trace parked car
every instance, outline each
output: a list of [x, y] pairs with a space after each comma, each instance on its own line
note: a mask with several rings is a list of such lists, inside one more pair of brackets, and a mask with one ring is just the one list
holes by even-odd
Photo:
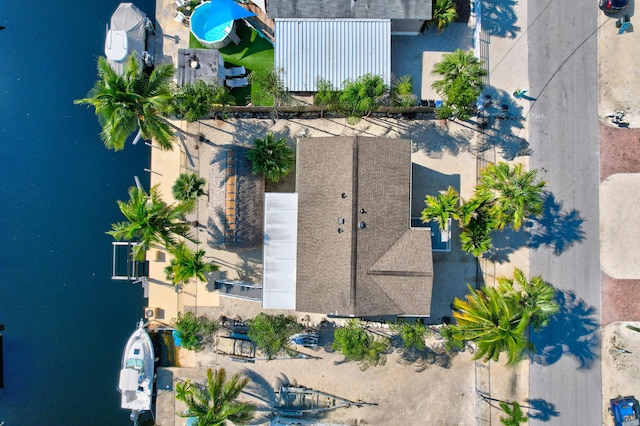
[[628, 6], [629, 0], [599, 0], [599, 8], [604, 11], [618, 11], [622, 10]]
[[638, 402], [633, 396], [624, 397], [620, 396], [610, 400], [610, 405], [609, 412], [614, 418], [614, 422], [615, 426], [640, 426], [640, 414]]

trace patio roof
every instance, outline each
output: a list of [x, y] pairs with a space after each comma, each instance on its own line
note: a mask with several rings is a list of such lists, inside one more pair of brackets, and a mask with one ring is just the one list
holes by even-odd
[[289, 90], [295, 92], [315, 91], [318, 78], [330, 81], [335, 88], [341, 88], [344, 81], [348, 79], [354, 80], [366, 74], [380, 75], [388, 86], [391, 79], [391, 21], [386, 19], [278, 19], [275, 22], [275, 43], [274, 52], [275, 69], [284, 69], [284, 83]]

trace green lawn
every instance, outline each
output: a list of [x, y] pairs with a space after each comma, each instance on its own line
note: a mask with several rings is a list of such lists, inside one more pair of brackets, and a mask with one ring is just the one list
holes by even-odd
[[[226, 63], [235, 66], [244, 66], [249, 74], [253, 70], [272, 70], [274, 67], [274, 51], [273, 46], [270, 42], [259, 36], [256, 31], [246, 26], [241, 20], [236, 20], [236, 32], [241, 41], [239, 45], [232, 43], [220, 50], [222, 56]], [[233, 89], [231, 93], [236, 99], [237, 105], [245, 105], [250, 95], [261, 89], [252, 85], [246, 87]], [[190, 48], [204, 48], [191, 33], [190, 35]]]

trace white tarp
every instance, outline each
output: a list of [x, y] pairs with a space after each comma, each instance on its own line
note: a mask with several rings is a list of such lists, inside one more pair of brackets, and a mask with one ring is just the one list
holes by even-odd
[[110, 26], [107, 31], [105, 46], [105, 53], [108, 62], [118, 74], [123, 74], [124, 70], [124, 66], [133, 52], [137, 52], [136, 58], [141, 62], [145, 48], [147, 31], [146, 26], [148, 21], [144, 12], [131, 3], [121, 3], [112, 16]]
[[295, 309], [296, 305], [297, 218], [298, 193], [265, 193], [265, 205], [263, 255], [263, 308], [284, 309]]

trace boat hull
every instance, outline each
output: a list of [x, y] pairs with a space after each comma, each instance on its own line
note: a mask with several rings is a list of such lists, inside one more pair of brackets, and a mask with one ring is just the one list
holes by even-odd
[[141, 320], [138, 327], [130, 337], [124, 349], [120, 374], [119, 387], [118, 387], [121, 394], [121, 408], [132, 410], [132, 414], [150, 410], [152, 405], [153, 388], [155, 371], [154, 370], [154, 360], [155, 358], [153, 344], [144, 324]]

